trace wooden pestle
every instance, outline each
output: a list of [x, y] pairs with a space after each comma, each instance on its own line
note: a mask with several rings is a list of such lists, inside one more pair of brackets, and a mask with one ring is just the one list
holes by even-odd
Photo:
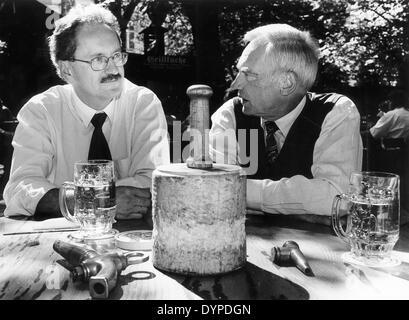
[[209, 154], [209, 100], [213, 93], [212, 89], [206, 85], [193, 85], [188, 88], [186, 92], [190, 99], [190, 156], [186, 161], [188, 168], [197, 168], [201, 169], [206, 168], [212, 168], [213, 164]]

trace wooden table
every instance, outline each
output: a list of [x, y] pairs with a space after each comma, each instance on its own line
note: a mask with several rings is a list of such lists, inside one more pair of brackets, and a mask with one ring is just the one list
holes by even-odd
[[[348, 250], [348, 246], [335, 236], [329, 227], [276, 216], [262, 215], [248, 215], [246, 224], [247, 238], [247, 263], [243, 269], [222, 275], [205, 277], [197, 277], [168, 274], [155, 269], [150, 261], [137, 265], [132, 265], [122, 272], [116, 287], [111, 293], [109, 299], [169, 300], [224, 299], [242, 299], [246, 300], [269, 299], [409, 299], [409, 225], [402, 226], [400, 239], [395, 248], [395, 253], [402, 261], [400, 266], [382, 269], [363, 267], [344, 263], [341, 259], [341, 254]], [[66, 240], [68, 232], [11, 235], [2, 235], [5, 233], [66, 224], [63, 218], [40, 221], [24, 218], [13, 219], [2, 217], [0, 223], [0, 299], [25, 299], [82, 300], [91, 299], [86, 283], [74, 283], [70, 280], [69, 273], [55, 261], [62, 259], [60, 255], [53, 251], [52, 246], [56, 239]], [[294, 267], [281, 267], [274, 264], [270, 253], [273, 246], [281, 246], [287, 239], [296, 241], [307, 258], [315, 275], [314, 277], [306, 276]], [[121, 221], [114, 226], [120, 231], [148, 228], [144, 221]]]

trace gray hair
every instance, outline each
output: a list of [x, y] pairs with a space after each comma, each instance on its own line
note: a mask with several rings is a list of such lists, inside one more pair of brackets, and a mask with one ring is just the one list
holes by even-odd
[[67, 15], [56, 21], [54, 32], [49, 38], [49, 47], [51, 60], [57, 71], [57, 73], [62, 79], [62, 76], [58, 65], [58, 61], [67, 61], [73, 59], [77, 46], [76, 38], [79, 28], [86, 24], [104, 24], [110, 27], [118, 36], [120, 42], [120, 29], [117, 21], [114, 15], [109, 10], [104, 8], [101, 5], [91, 4], [86, 6], [74, 6], [67, 14]]
[[244, 41], [258, 47], [265, 47], [265, 51], [264, 58], [266, 65], [274, 66], [275, 70], [279, 69], [294, 72], [302, 85], [308, 90], [311, 88], [314, 83], [317, 74], [319, 55], [319, 47], [317, 41], [306, 31], [301, 31], [287, 24], [271, 24], [256, 28], [246, 33], [244, 37]]

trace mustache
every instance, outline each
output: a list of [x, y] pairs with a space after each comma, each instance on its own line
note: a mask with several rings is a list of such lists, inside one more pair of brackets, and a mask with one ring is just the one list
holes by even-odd
[[108, 81], [117, 80], [121, 78], [122, 76], [119, 74], [110, 74], [101, 79], [101, 83], [108, 82]]

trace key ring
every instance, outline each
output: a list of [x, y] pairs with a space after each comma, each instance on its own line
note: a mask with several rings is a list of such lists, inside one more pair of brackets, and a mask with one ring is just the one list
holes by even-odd
[[149, 257], [150, 256], [146, 253], [140, 252], [128, 252], [130, 253], [125, 253], [124, 256], [126, 257], [128, 265], [140, 264], [141, 263], [148, 261]]

